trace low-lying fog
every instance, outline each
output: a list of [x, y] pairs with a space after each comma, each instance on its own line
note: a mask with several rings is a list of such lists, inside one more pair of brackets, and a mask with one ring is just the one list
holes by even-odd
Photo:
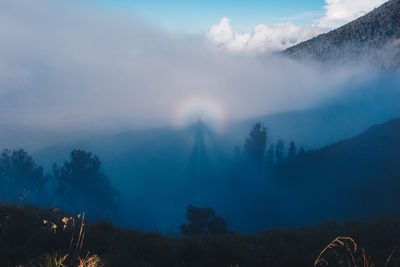
[[[50, 172], [52, 162], [62, 163], [73, 148], [84, 149], [98, 155], [103, 163], [103, 170], [120, 193], [123, 215], [118, 223], [135, 227], [166, 230], [174, 224], [176, 232], [180, 224], [185, 222], [185, 209], [188, 204], [207, 205], [214, 207], [217, 213], [226, 218], [231, 229], [246, 232], [257, 231], [269, 226], [294, 226], [318, 222], [330, 217], [295, 218], [292, 212], [285, 213], [277, 203], [287, 201], [286, 189], [268, 180], [257, 180], [258, 174], [248, 174], [256, 178], [243, 184], [230, 182], [228, 172], [235, 146], [242, 146], [254, 122], [261, 121], [267, 125], [274, 141], [281, 138], [288, 142], [293, 141], [306, 148], [316, 148], [357, 134], [372, 125], [400, 115], [399, 97], [400, 93], [397, 73], [384, 74], [370, 66], [360, 63], [349, 66], [327, 66], [309, 62], [299, 63], [275, 54], [255, 55], [223, 53], [208, 43], [206, 39], [173, 35], [121, 10], [107, 10], [76, 2], [45, 0], [40, 1], [6, 0], [0, 4], [0, 100], [1, 148], [23, 148], [33, 154], [35, 161]], [[264, 196], [274, 200], [268, 208]], [[198, 140], [199, 130], [200, 126], [204, 139]], [[235, 197], [239, 190], [249, 192]], [[193, 170], [202, 168], [201, 174]], [[200, 120], [205, 124], [194, 124]]]

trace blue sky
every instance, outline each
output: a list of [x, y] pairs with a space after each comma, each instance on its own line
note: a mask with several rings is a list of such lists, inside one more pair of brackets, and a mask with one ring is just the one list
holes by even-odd
[[258, 0], [213, 0], [143, 0], [98, 0], [107, 5], [123, 7], [125, 9], [169, 30], [176, 32], [191, 33], [203, 33], [207, 31], [211, 25], [216, 24], [224, 16], [229, 17], [239, 30], [247, 31], [257, 24], [269, 24], [279, 22], [291, 22], [302, 25], [310, 25], [314, 19], [320, 17], [323, 12], [324, 1], [322, 0]]

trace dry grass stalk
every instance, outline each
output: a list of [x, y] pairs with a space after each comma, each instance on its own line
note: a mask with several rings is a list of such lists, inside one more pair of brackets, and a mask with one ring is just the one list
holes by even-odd
[[71, 237], [69, 250], [70, 249], [71, 251], [73, 243], [74, 239], [75, 225], [75, 221], [72, 217], [72, 232]]
[[385, 266], [388, 266], [389, 262], [391, 261], [392, 257], [397, 249], [397, 245], [392, 251], [387, 260]]
[[56, 254], [50, 255], [52, 254], [48, 254], [39, 259], [38, 263], [37, 261], [38, 266], [43, 267], [67, 267], [67, 265], [65, 265], [65, 261], [66, 261], [69, 255], [67, 254], [61, 257]]
[[104, 266], [100, 258], [96, 255], [89, 255], [89, 254], [83, 259], [79, 258], [79, 263], [78, 267], [102, 267]]
[[[79, 234], [77, 243], [76, 244], [76, 250], [78, 250], [78, 247], [81, 248], [83, 244], [84, 236], [84, 232], [83, 232], [85, 224], [84, 221], [85, 213], [82, 213], [81, 225]], [[78, 218], [80, 217], [79, 215]]]
[[[371, 267], [375, 266], [371, 262], [371, 258], [367, 257], [364, 249], [358, 249], [358, 246], [352, 237], [337, 237], [329, 244], [324, 248], [317, 258], [314, 263], [314, 267], [324, 265], [328, 265], [328, 261], [325, 259], [329, 251], [333, 252], [338, 259], [341, 266], [345, 266], [345, 261], [348, 266], [359, 267]], [[340, 257], [341, 254], [336, 251], [336, 248], [344, 248], [346, 252], [344, 259]]]

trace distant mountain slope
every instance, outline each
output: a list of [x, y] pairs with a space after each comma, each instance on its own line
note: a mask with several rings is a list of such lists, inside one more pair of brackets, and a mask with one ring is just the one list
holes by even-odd
[[367, 61], [373, 64], [378, 64], [385, 68], [396, 67], [400, 65], [400, 0], [391, 0], [362, 17], [326, 34], [322, 34], [314, 38], [287, 49], [282, 54], [298, 59], [307, 59], [320, 61], [324, 62], [339, 63], [347, 62], [351, 60], [362, 60]]
[[276, 174], [279, 181], [292, 189], [292, 194], [297, 195], [298, 205], [305, 207], [316, 216], [323, 218], [329, 217], [342, 218], [366, 218], [370, 216], [379, 215], [400, 211], [400, 117], [372, 127], [358, 136], [298, 156], [292, 160], [288, 160], [277, 167]]
[[369, 80], [368, 83], [349, 83], [342, 88], [343, 93], [336, 97], [315, 107], [303, 110], [292, 111], [257, 117], [238, 122], [227, 129], [231, 136], [237, 136], [233, 142], [235, 145], [242, 144], [244, 137], [248, 135], [249, 129], [257, 122], [263, 122], [269, 129], [270, 137], [275, 141], [280, 138], [288, 142], [293, 141], [307, 149], [322, 147], [332, 143], [352, 137], [364, 131], [371, 126], [400, 116], [400, 83], [397, 79], [398, 74], [386, 72], [373, 80]]

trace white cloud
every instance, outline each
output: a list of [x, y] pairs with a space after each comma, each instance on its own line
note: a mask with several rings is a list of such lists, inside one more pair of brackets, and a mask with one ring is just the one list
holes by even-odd
[[291, 23], [278, 23], [270, 25], [260, 24], [255, 26], [252, 33], [240, 33], [232, 28], [230, 21], [227, 17], [223, 17], [219, 23], [211, 27], [207, 35], [208, 39], [220, 49], [224, 51], [233, 52], [244, 52], [252, 54], [257, 54], [269, 52], [279, 51], [311, 38], [326, 31], [326, 29], [312, 26], [298, 26]]
[[325, 0], [326, 5], [324, 6], [325, 14], [323, 18], [317, 20], [317, 24], [322, 27], [328, 27], [333, 28], [344, 25], [344, 24], [353, 20], [371, 11], [375, 8], [388, 1], [386, 0]]
[[315, 21], [315, 25], [311, 26], [301, 26], [290, 23], [278, 23], [270, 25], [260, 24], [255, 26], [252, 33], [241, 33], [233, 29], [229, 18], [223, 17], [219, 23], [212, 26], [207, 34], [208, 40], [222, 51], [242, 53], [257, 54], [269, 52], [280, 51], [316, 36], [329, 30], [343, 25], [371, 11], [375, 8], [386, 2], [388, 0], [325, 0], [324, 13], [323, 17]]

